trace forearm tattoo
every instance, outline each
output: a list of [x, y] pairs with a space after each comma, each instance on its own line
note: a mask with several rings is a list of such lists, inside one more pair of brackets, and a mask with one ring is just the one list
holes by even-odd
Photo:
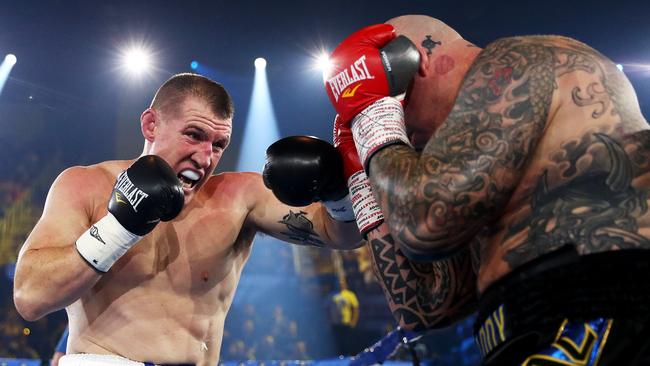
[[314, 230], [313, 222], [307, 217], [307, 213], [303, 211], [294, 212], [290, 210], [290, 212], [286, 215], [283, 218], [279, 223], [286, 225], [287, 230], [280, 233], [284, 235], [291, 241], [296, 242], [299, 244], [308, 245], [312, 245], [322, 247], [325, 245]]
[[476, 295], [475, 288], [476, 279], [472, 269], [470, 256], [464, 251], [446, 260], [429, 263], [417, 263], [409, 261], [396, 246], [390, 234], [371, 239], [368, 244], [372, 255], [374, 271], [384, 291], [392, 313], [400, 325], [420, 330], [446, 326], [474, 311]]

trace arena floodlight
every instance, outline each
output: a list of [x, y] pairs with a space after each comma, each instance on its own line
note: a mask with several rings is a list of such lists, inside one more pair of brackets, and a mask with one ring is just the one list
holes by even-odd
[[256, 69], [262, 69], [266, 68], [267, 62], [264, 58], [260, 57], [258, 58], [256, 58], [254, 62], [254, 65]]
[[153, 59], [151, 51], [147, 48], [141, 45], [133, 45], [126, 48], [121, 51], [121, 67], [131, 76], [139, 76], [151, 73], [153, 68]]
[[265, 162], [264, 158], [266, 149], [272, 143], [279, 139], [279, 133], [278, 122], [273, 107], [265, 66], [266, 61], [262, 58], [255, 59], [255, 70], [252, 94], [244, 131], [241, 149], [237, 165], [237, 170], [242, 171], [252, 171], [261, 172]]
[[330, 71], [332, 67], [332, 63], [327, 53], [323, 51], [321, 54], [316, 57], [314, 65], [314, 68], [321, 72], [324, 80], [326, 76]]
[[149, 54], [143, 49], [134, 49], [129, 50], [125, 53], [123, 61], [125, 66], [130, 72], [135, 73], [140, 73], [147, 70], [150, 66], [151, 63]]
[[3, 61], [0, 65], [0, 93], [1, 93], [9, 77], [10, 72], [16, 63], [17, 59], [15, 55], [10, 53], [6, 55]]
[[17, 57], [13, 54], [10, 53], [5, 56], [4, 62], [5, 62], [10, 66], [11, 66], [15, 65], [17, 61]]
[[616, 67], [620, 70], [630, 75], [634, 74], [645, 77], [650, 77], [650, 63], [625, 63], [623, 64], [616, 64]]
[[[248, 262], [248, 268], [256, 268], [257, 270], [244, 270], [233, 303], [231, 317], [237, 318], [238, 313], [243, 315], [244, 303], [253, 308], [263, 309], [271, 303], [284, 309], [289, 313], [296, 313], [300, 311], [301, 315], [319, 329], [327, 329], [327, 314], [318, 307], [324, 301], [316, 291], [300, 291], [298, 287], [302, 282], [297, 279], [295, 267], [301, 267], [307, 273], [315, 273], [315, 264], [311, 263], [311, 257], [306, 251], [301, 255], [299, 245], [289, 246], [270, 236], [257, 235]], [[256, 59], [253, 86], [236, 168], [236, 171], [245, 171], [262, 172], [265, 162], [266, 148], [280, 138], [279, 123], [274, 111], [264, 59]], [[332, 334], [325, 330], [320, 336], [317, 349], [309, 349], [318, 353], [329, 354], [336, 352]], [[278, 265], [279, 258], [287, 258], [288, 254], [292, 257], [283, 265]], [[258, 290], [262, 282], [264, 291]], [[268, 273], [264, 268], [270, 268]]]

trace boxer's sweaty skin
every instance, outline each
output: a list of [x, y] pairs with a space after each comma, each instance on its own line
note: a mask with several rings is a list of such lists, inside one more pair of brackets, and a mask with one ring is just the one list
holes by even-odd
[[[158, 364], [193, 363], [200, 365], [215, 365], [218, 361], [226, 314], [232, 302], [242, 269], [250, 254], [253, 239], [256, 232], [262, 231], [292, 243], [337, 247], [331, 240], [335, 232], [325, 228], [327, 214], [319, 204], [301, 208], [291, 208], [278, 202], [264, 185], [258, 173], [223, 173], [211, 177], [175, 220], [168, 222], [162, 222], [116, 262], [107, 274], [102, 275], [92, 288], [67, 307], [70, 330], [68, 353], [113, 354], [140, 361], [150, 361]], [[85, 171], [76, 182], [79, 187], [89, 187], [88, 199], [84, 200], [88, 226], [106, 215], [107, 202], [117, 175], [130, 165], [131, 161], [112, 161], [85, 168], [71, 168]], [[90, 268], [76, 253], [77, 265], [85, 269]]]
[[[531, 260], [567, 244], [574, 244], [580, 254], [635, 248], [650, 248], [650, 216], [648, 201], [650, 185], [650, 130], [640, 111], [634, 90], [625, 76], [612, 62], [591, 48], [574, 40], [557, 36], [501, 38], [481, 52], [466, 75], [451, 113], [420, 154], [405, 146], [391, 146], [380, 151], [371, 159], [370, 176], [395, 240], [424, 252], [450, 255], [469, 247], [470, 242], [478, 243], [478, 290], [482, 292], [498, 279]], [[411, 294], [409, 298], [401, 299], [402, 304], [428, 302], [430, 307], [420, 307], [420, 317], [430, 326], [447, 319], [448, 314], [437, 311], [456, 301], [467, 302], [467, 292], [459, 290], [458, 280], [472, 277], [465, 273], [470, 268], [461, 261], [439, 273], [453, 273], [455, 278], [433, 281], [435, 298], [421, 299], [425, 292], [408, 291], [413, 285], [395, 275], [398, 267], [390, 257], [375, 256], [385, 270], [384, 278], [397, 278], [391, 285], [393, 294]], [[432, 271], [424, 263], [418, 271]]]
[[[350, 249], [359, 245], [360, 237], [355, 223], [343, 223], [331, 219], [323, 205], [317, 204], [296, 208], [282, 204], [264, 184], [261, 175], [256, 173], [227, 173], [212, 175], [230, 139], [231, 119], [218, 116], [205, 98], [185, 94], [182, 98], [171, 98], [174, 104], [159, 110], [148, 108], [141, 115], [141, 130], [145, 139], [143, 154], [154, 154], [164, 159], [182, 177], [185, 206], [179, 215], [170, 222], [161, 222], [117, 260], [106, 274], [99, 273], [81, 257], [75, 248], [76, 239], [107, 214], [107, 203], [118, 175], [134, 161], [110, 161], [87, 167], [73, 167], [60, 174], [52, 185], [41, 217], [21, 249], [17, 263], [14, 284], [14, 302], [21, 315], [29, 320], [36, 320], [53, 311], [66, 307], [70, 325], [68, 352], [110, 354], [158, 364], [188, 363], [214, 366], [218, 360], [225, 316], [230, 306], [255, 233], [262, 232], [292, 243]], [[183, 173], [192, 168], [198, 179], [190, 179]], [[103, 243], [101, 230], [95, 228], [94, 237]]]
[[[68, 351], [72, 353], [113, 353], [135, 360], [163, 363], [194, 362], [201, 364], [214, 364], [219, 353], [225, 317], [231, 302], [244, 265], [249, 256], [255, 229], [245, 228], [250, 200], [239, 187], [253, 180], [237, 174], [221, 174], [210, 179], [195, 198], [174, 221], [161, 223], [123, 256], [112, 268], [88, 293], [67, 308], [70, 322], [71, 336]], [[102, 164], [99, 168], [110, 171], [103, 183], [108, 196], [112, 185], [110, 177], [126, 167], [116, 162]], [[90, 222], [94, 222], [106, 214], [106, 201], [96, 200]]]

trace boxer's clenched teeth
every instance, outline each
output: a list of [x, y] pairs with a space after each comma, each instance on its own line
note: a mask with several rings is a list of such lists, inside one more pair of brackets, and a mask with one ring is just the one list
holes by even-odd
[[199, 174], [194, 171], [190, 170], [184, 170], [178, 174], [178, 178], [182, 183], [184, 188], [191, 188], [197, 183], [200, 178]]

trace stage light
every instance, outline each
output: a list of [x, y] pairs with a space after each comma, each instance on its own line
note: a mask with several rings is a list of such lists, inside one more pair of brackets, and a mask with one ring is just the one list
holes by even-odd
[[13, 54], [7, 54], [5, 57], [4, 61], [10, 66], [12, 66], [16, 64], [17, 60], [16, 56]]
[[314, 67], [321, 72], [323, 76], [324, 81], [326, 77], [329, 73], [332, 67], [332, 63], [327, 53], [324, 52], [319, 55], [316, 58]]
[[263, 69], [266, 67], [267, 63], [267, 61], [263, 58], [260, 57], [255, 59], [254, 64], [255, 68], [259, 69]]
[[152, 68], [152, 59], [151, 52], [147, 48], [140, 46], [132, 46], [122, 51], [122, 66], [130, 75], [135, 76], [150, 73]]
[[192, 62], [191, 60], [190, 66], [192, 70], [196, 70], [198, 68], [199, 64], [197, 61], [193, 60]]
[[4, 59], [2, 63], [0, 63], [0, 93], [1, 93], [9, 77], [10, 73], [17, 61], [16, 55], [12, 54], [7, 54]]
[[627, 63], [623, 64], [616, 64], [616, 66], [619, 70], [624, 72], [629, 75], [637, 75], [645, 77], [650, 77], [650, 63]]
[[[255, 309], [267, 309], [272, 306], [279, 307], [287, 314], [300, 314], [300, 320], [307, 319], [314, 328], [323, 330], [319, 335], [319, 341], [309, 350], [317, 355], [334, 354], [336, 350], [333, 336], [329, 330], [328, 313], [321, 311], [323, 301], [318, 292], [300, 288], [304, 276], [296, 276], [296, 267], [303, 265], [305, 273], [316, 273], [307, 251], [300, 255], [301, 245], [288, 245], [270, 236], [257, 235], [247, 265], [242, 274], [226, 326], [233, 335], [242, 327], [232, 319], [244, 319], [246, 306]], [[236, 167], [235, 171], [245, 171], [262, 172], [265, 162], [266, 148], [281, 137], [278, 121], [274, 111], [264, 60], [260, 58], [255, 61], [255, 68], [253, 86]], [[254, 327], [254, 336], [261, 340], [266, 334]], [[287, 218], [294, 216], [291, 212], [283, 220], [294, 220]], [[229, 341], [225, 340], [224, 346], [227, 347]]]
[[265, 67], [266, 61], [262, 58], [257, 58], [255, 62], [256, 71], [254, 76], [254, 80], [252, 94], [242, 142], [243, 146], [240, 152], [237, 169], [241, 171], [254, 171], [261, 172], [265, 162], [264, 159], [266, 147], [271, 144], [279, 138], [279, 133], [278, 124], [272, 102]]

